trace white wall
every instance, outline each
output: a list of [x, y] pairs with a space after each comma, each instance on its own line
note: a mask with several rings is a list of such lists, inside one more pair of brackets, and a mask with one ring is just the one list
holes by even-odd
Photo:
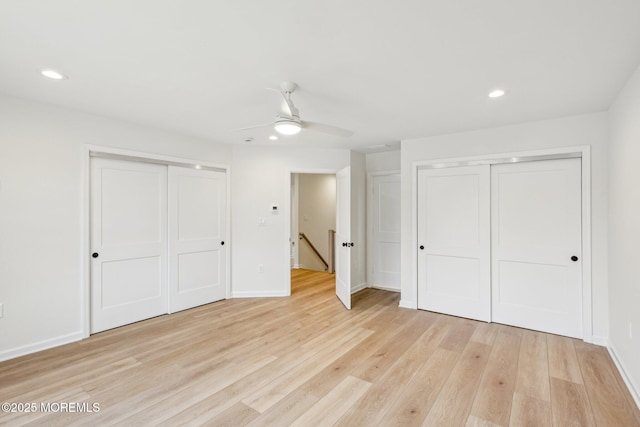
[[397, 170], [399, 171], [401, 167], [401, 154], [400, 150], [366, 154], [366, 167], [367, 173], [384, 172]]
[[[290, 292], [289, 248], [290, 224], [286, 217], [289, 213], [290, 174], [296, 172], [319, 173], [334, 173], [350, 164], [350, 151], [344, 150], [268, 147], [243, 145], [233, 147], [232, 198], [232, 294], [236, 297], [269, 296], [284, 296]], [[271, 213], [271, 204], [278, 204], [280, 212], [276, 215]], [[266, 222], [264, 226], [258, 226], [258, 218], [265, 218]], [[258, 272], [258, 265], [265, 267], [263, 273]]]
[[483, 155], [584, 145], [590, 145], [592, 150], [592, 227], [593, 333], [595, 342], [605, 342], [608, 334], [607, 244], [607, 134], [608, 130], [607, 113], [596, 113], [552, 120], [515, 125], [441, 136], [402, 141], [401, 146], [402, 181], [402, 288], [401, 305], [409, 307], [416, 307], [416, 290], [412, 278], [412, 271], [417, 267], [412, 265], [412, 228], [411, 219], [412, 199], [412, 162], [419, 161]]
[[4, 318], [0, 319], [0, 360], [81, 338], [83, 299], [82, 245], [84, 189], [83, 160], [85, 144], [101, 145], [225, 164], [231, 163], [231, 147], [172, 133], [159, 131], [74, 111], [0, 95], [0, 303], [4, 303]]
[[[329, 253], [328, 230], [335, 230], [336, 222], [336, 179], [335, 174], [304, 174], [297, 174], [299, 182], [298, 193], [298, 225], [299, 231], [305, 234], [325, 260], [329, 263]], [[306, 242], [296, 239], [299, 252], [299, 262], [302, 268], [310, 269], [318, 271], [325, 271], [326, 267]]]
[[[640, 67], [620, 93], [610, 110], [609, 195], [609, 293], [610, 331], [609, 340], [610, 346], [627, 374], [629, 384], [635, 392], [636, 401], [640, 405], [640, 254], [639, 246], [640, 240], [640, 168], [638, 164], [640, 157]], [[632, 338], [629, 331], [630, 324], [632, 329]]]

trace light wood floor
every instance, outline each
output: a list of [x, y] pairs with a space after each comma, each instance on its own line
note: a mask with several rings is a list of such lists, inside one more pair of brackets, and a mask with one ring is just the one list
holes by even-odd
[[399, 294], [369, 289], [354, 295], [354, 310], [346, 311], [335, 297], [333, 275], [296, 269], [293, 273], [294, 292], [290, 298], [236, 299], [225, 301], [103, 332], [81, 342], [0, 363], [0, 402], [74, 402], [99, 403], [99, 413], [0, 413], [0, 425], [192, 425], [239, 426], [243, 425], [352, 426], [396, 425], [457, 426], [579, 426], [640, 426], [640, 415], [605, 349], [572, 339], [495, 324], [489, 324], [427, 312], [398, 308]]

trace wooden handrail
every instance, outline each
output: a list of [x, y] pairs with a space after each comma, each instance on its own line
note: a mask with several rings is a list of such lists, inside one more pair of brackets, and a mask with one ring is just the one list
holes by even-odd
[[308, 238], [303, 232], [299, 232], [299, 238], [307, 242], [307, 243], [315, 254], [316, 254], [325, 266], [325, 271], [329, 266], [327, 262], [319, 252]]

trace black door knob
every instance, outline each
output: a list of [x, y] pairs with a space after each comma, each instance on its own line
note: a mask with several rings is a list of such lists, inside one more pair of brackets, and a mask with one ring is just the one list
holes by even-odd
[[224, 241], [221, 241], [221, 242], [222, 247], [225, 243]]
[[347, 243], [345, 242], [343, 242], [342, 245], [343, 247], [347, 247]]
[[354, 246], [354, 244], [352, 241], [349, 246], [352, 247]]
[[574, 262], [578, 261], [579, 258], [578, 257], [574, 255], [574, 256], [571, 257], [571, 260]]
[[95, 258], [96, 258], [100, 255], [96, 252], [94, 252], [93, 254], [92, 252], [92, 257]]
[[424, 250], [424, 245], [420, 245], [419, 248], [420, 250]]

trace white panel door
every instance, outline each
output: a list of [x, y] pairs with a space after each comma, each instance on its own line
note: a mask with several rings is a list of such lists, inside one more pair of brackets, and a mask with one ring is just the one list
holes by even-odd
[[166, 251], [167, 223], [167, 168], [164, 166], [94, 158], [91, 163], [91, 333], [97, 332], [167, 313], [167, 255]]
[[228, 245], [225, 241], [226, 227], [226, 174], [222, 172], [200, 170], [180, 167], [169, 166], [169, 311], [174, 312], [220, 300], [226, 298], [227, 289], [226, 272], [226, 257]]
[[401, 194], [400, 188], [400, 175], [373, 176], [373, 245], [373, 264], [372, 268], [373, 276], [373, 286], [395, 289], [400, 289], [400, 201]]
[[418, 308], [453, 315], [490, 322], [490, 170], [488, 165], [440, 169], [419, 170], [418, 178]]
[[562, 159], [493, 166], [492, 172], [492, 321], [551, 333], [582, 338], [581, 233], [581, 159]]
[[336, 287], [336, 294], [347, 309], [351, 309], [351, 237], [350, 224], [351, 220], [350, 207], [351, 206], [350, 193], [351, 182], [350, 175], [350, 167], [347, 167], [336, 174], [336, 224], [335, 247]]

